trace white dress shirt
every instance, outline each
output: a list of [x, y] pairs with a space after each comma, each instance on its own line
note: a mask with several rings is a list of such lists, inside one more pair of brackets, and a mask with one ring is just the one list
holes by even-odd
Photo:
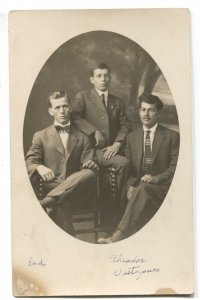
[[158, 125], [158, 123], [156, 123], [153, 127], [149, 128], [148, 128], [144, 125], [143, 124], [144, 136], [144, 152], [145, 150], [145, 146], [146, 132], [149, 131], [151, 132], [149, 132], [150, 138], [150, 144], [151, 150], [152, 152], [152, 147], [155, 134], [156, 129]]
[[[59, 134], [64, 148], [66, 151], [69, 135], [69, 133], [65, 131], [60, 131]], [[59, 126], [63, 127], [68, 126], [70, 125], [70, 121], [66, 124], [64, 125], [59, 123], [55, 121], [54, 124], [55, 126]]]
[[108, 94], [108, 90], [107, 90], [103, 92], [97, 89], [96, 90], [100, 97], [101, 97], [102, 94], [106, 95], [105, 96], [105, 102], [107, 108]]

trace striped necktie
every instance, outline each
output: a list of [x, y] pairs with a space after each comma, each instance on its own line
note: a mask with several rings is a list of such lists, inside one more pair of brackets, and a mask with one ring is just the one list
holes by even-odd
[[146, 132], [145, 141], [145, 145], [144, 149], [145, 147], [144, 160], [144, 169], [146, 174], [151, 174], [152, 161], [151, 156], [152, 153], [151, 152], [150, 135], [151, 130], [147, 130]]

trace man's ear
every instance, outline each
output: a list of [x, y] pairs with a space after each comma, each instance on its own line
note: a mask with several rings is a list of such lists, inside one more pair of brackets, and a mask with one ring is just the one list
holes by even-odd
[[53, 115], [51, 106], [48, 110], [49, 113], [52, 117]]
[[94, 77], [91, 76], [90, 79], [90, 81], [93, 85], [94, 83]]

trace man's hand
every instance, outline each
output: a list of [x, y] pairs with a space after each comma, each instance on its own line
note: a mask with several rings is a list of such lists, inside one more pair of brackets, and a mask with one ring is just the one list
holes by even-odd
[[54, 180], [55, 176], [54, 172], [50, 169], [42, 165], [41, 165], [37, 167], [37, 171], [41, 177], [42, 177], [43, 181], [48, 182], [50, 182]]
[[120, 142], [116, 142], [111, 146], [109, 146], [101, 150], [105, 151], [103, 157], [105, 159], [110, 159], [110, 158], [115, 156], [119, 151], [121, 144]]
[[91, 160], [89, 160], [83, 164], [83, 168], [86, 168], [91, 169], [95, 171], [98, 171], [99, 169], [98, 165], [93, 161]]
[[105, 140], [102, 134], [99, 130], [96, 130], [94, 135], [95, 137], [96, 142], [95, 146], [103, 146], [105, 141]]
[[127, 198], [129, 201], [135, 189], [133, 186], [130, 186], [127, 193]]
[[157, 184], [158, 182], [158, 178], [156, 176], [148, 175], [144, 175], [141, 179], [141, 183], [146, 183]]

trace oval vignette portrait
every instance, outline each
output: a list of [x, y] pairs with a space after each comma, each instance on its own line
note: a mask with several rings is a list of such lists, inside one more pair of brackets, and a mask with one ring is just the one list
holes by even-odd
[[78, 35], [62, 44], [48, 59], [41, 69], [33, 85], [27, 104], [24, 122], [23, 135], [24, 156], [29, 179], [36, 196], [36, 200], [44, 212], [44, 218], [48, 218], [67, 233], [82, 241], [98, 244], [109, 244], [121, 241], [144, 229], [159, 210], [169, 190], [176, 168], [179, 150], [179, 125], [175, 103], [167, 82], [162, 71], [153, 58], [139, 45], [128, 38], [117, 33], [106, 31], [93, 31]]

